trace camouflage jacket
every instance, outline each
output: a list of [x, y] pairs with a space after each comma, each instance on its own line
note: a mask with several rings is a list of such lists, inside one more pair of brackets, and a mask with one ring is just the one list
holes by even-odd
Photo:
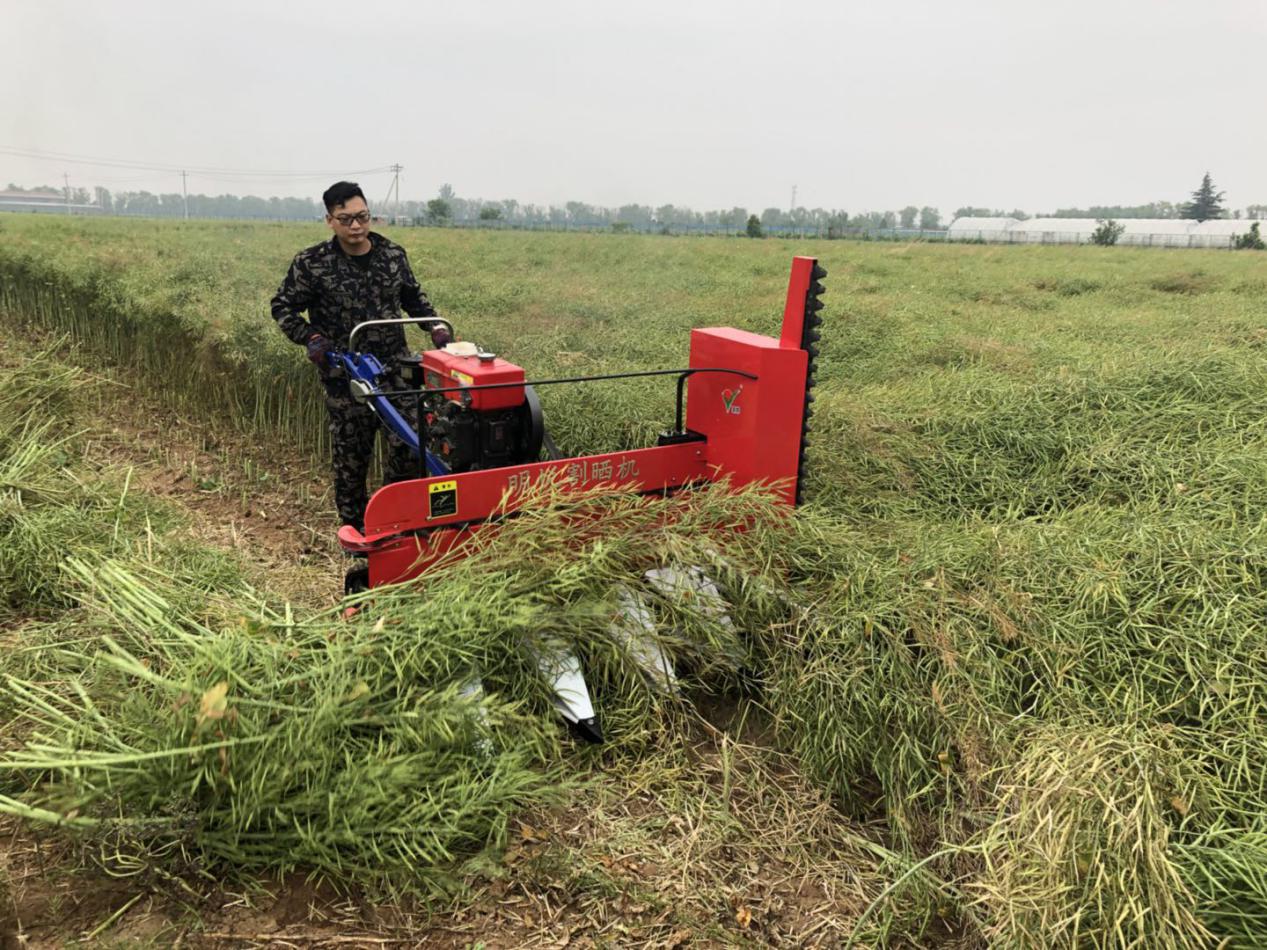
[[[297, 253], [271, 304], [271, 314], [287, 337], [303, 346], [312, 334], [319, 333], [339, 347], [346, 347], [352, 327], [363, 321], [401, 317], [401, 308], [411, 317], [435, 317], [436, 312], [413, 275], [404, 248], [372, 231], [368, 265], [364, 268], [343, 251], [335, 237]], [[398, 325], [369, 328], [357, 336], [358, 349], [388, 359], [406, 351], [404, 328]], [[307, 321], [300, 315], [307, 310]]]

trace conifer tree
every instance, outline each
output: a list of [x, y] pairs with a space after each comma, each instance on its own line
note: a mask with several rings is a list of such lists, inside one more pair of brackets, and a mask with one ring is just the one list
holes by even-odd
[[1199, 222], [1222, 218], [1224, 210], [1222, 204], [1224, 192], [1216, 192], [1208, 171], [1203, 177], [1201, 185], [1198, 190], [1192, 193], [1192, 200], [1183, 207], [1182, 217], [1188, 219], [1194, 219]]

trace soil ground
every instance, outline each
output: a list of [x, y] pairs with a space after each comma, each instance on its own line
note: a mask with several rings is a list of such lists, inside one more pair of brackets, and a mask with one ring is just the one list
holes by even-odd
[[[424, 912], [404, 902], [378, 902], [294, 875], [278, 882], [231, 883], [170, 867], [150, 866], [127, 878], [84, 845], [7, 820], [0, 821], [0, 948], [41, 948], [67, 945], [225, 947], [337, 947], [360, 946], [513, 947], [838, 945], [883, 883], [860, 829], [852, 826], [780, 756], [746, 733], [742, 741], [717, 727], [735, 714], [732, 708], [710, 711], [687, 748], [613, 766], [577, 763], [586, 780], [563, 808], [523, 816], [502, 862], [469, 886], [443, 913]], [[90, 355], [67, 348], [66, 361], [91, 368], [98, 383], [80, 418], [93, 458], [132, 468], [132, 485], [183, 507], [191, 531], [202, 542], [237, 551], [268, 590], [313, 610], [336, 604], [345, 563], [334, 540], [335, 521], [326, 473], [313, 460], [287, 447], [265, 446], [206, 421], [185, 419]], [[32, 332], [25, 339], [0, 341], [0, 370], [15, 366], [25, 348], [49, 341]]]

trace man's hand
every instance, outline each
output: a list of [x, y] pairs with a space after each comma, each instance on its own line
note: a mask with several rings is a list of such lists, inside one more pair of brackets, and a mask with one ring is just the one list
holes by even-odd
[[309, 337], [306, 345], [308, 358], [319, 367], [324, 369], [329, 368], [328, 355], [333, 348], [329, 340], [320, 334], [314, 333]]
[[437, 324], [431, 329], [430, 334], [433, 345], [436, 349], [441, 349], [452, 340], [451, 339], [448, 329], [442, 325]]

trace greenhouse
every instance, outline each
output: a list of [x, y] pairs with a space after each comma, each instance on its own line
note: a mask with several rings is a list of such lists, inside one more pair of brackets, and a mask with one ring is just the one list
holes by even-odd
[[[978, 240], [994, 243], [1073, 244], [1089, 242], [1101, 220], [1090, 218], [1036, 218], [1025, 220], [1010, 218], [960, 217], [951, 222], [948, 233], [949, 240]], [[1115, 242], [1120, 245], [1202, 248], [1232, 248], [1237, 235], [1246, 234], [1254, 222], [1240, 219], [1223, 219], [1200, 222], [1188, 219], [1140, 219], [1122, 218], [1115, 221], [1125, 228]]]

